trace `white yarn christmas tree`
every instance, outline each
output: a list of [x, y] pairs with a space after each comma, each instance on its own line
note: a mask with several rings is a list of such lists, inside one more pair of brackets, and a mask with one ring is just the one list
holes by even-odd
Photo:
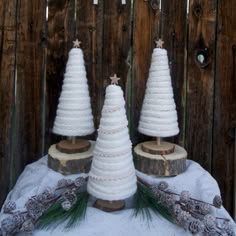
[[125, 108], [125, 103], [122, 89], [117, 85], [119, 78], [115, 76], [111, 78], [113, 84], [108, 86], [106, 89], [106, 94], [98, 132], [98, 136], [94, 150], [93, 159], [88, 181], [87, 188], [88, 192], [93, 196], [99, 199], [113, 201], [126, 199], [135, 193], [137, 188], [136, 178], [132, 155], [131, 143], [127, 126], [128, 124]]
[[59, 99], [59, 103], [57, 108], [56, 117], [54, 122], [53, 133], [60, 135], [67, 136], [83, 136], [88, 135], [94, 132], [94, 125], [92, 113], [89, 93], [84, 59], [83, 52], [80, 47], [80, 43], [77, 39], [74, 43], [74, 47], [70, 51], [63, 82], [62, 91]]
[[176, 105], [173, 96], [173, 91], [170, 74], [167, 52], [166, 50], [162, 48], [163, 40], [156, 41], [157, 45], [153, 52], [149, 74], [146, 86], [145, 97], [143, 103], [138, 129], [140, 133], [150, 136], [155, 137], [170, 137], [178, 134], [179, 130], [177, 118]]

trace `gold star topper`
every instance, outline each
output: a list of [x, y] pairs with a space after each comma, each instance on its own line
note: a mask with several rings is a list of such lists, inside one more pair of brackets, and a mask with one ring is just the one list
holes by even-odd
[[77, 39], [74, 41], [73, 40], [74, 48], [80, 48], [81, 47], [81, 43], [83, 43]]
[[111, 81], [111, 85], [112, 84], [118, 85], [118, 80], [119, 82], [120, 78], [116, 76], [118, 75], [114, 74], [115, 75], [110, 77]]
[[164, 41], [161, 39], [155, 41], [156, 45], [156, 48], [163, 48]]

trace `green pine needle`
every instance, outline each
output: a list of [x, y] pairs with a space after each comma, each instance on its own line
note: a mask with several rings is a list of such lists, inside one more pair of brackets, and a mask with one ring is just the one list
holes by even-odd
[[65, 229], [69, 229], [76, 226], [79, 223], [84, 219], [86, 212], [89, 195], [87, 192], [81, 192], [77, 194], [77, 201], [74, 205], [69, 211], [65, 211], [61, 206], [61, 202], [58, 202], [52, 205], [43, 215], [39, 220], [36, 226], [36, 228], [43, 229], [49, 229], [54, 228], [59, 225], [67, 221], [65, 228]]
[[173, 223], [174, 222], [173, 218], [167, 208], [158, 202], [158, 201], [153, 194], [149, 188], [144, 185], [140, 183], [138, 183], [138, 188], [134, 198], [134, 216], [136, 216], [140, 214], [142, 214], [142, 217], [147, 220], [150, 221], [152, 220], [152, 216], [151, 211], [153, 211], [156, 215], [160, 215], [164, 218]]

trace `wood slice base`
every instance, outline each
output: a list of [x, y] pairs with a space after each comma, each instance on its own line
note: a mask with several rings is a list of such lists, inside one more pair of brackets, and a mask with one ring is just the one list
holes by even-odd
[[65, 175], [75, 174], [80, 173], [88, 173], [90, 169], [92, 160], [92, 155], [94, 147], [94, 143], [92, 141], [89, 150], [85, 152], [72, 154], [69, 154], [61, 152], [56, 148], [56, 144], [53, 145], [49, 148], [48, 153], [48, 167], [52, 169], [57, 172], [59, 172]]
[[125, 201], [121, 200], [117, 201], [110, 201], [98, 199], [95, 203], [94, 206], [95, 207], [103, 211], [108, 212], [112, 212], [124, 209], [125, 205]]
[[149, 141], [141, 144], [142, 151], [147, 153], [161, 155], [167, 155], [173, 153], [175, 149], [175, 144], [163, 141], [158, 146], [157, 141]]
[[80, 153], [88, 151], [91, 145], [89, 141], [84, 139], [76, 139], [74, 144], [71, 140], [63, 140], [56, 144], [56, 147], [60, 152], [69, 154]]
[[151, 175], [163, 177], [166, 176], [175, 176], [185, 171], [186, 169], [186, 163], [187, 153], [185, 149], [177, 145], [175, 145], [175, 149], [173, 153], [166, 155], [156, 155], [144, 152], [142, 149], [142, 143], [139, 143], [134, 149], [135, 156], [136, 160], [135, 163], [136, 169], [146, 174]]

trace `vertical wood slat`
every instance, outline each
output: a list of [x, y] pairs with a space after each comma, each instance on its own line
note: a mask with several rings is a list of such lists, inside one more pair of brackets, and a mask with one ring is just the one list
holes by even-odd
[[164, 41], [164, 48], [167, 49], [169, 59], [171, 75], [172, 79], [172, 84], [174, 91], [174, 95], [178, 116], [178, 120], [180, 131], [180, 133], [174, 142], [177, 143], [181, 143], [181, 145], [184, 145], [185, 125], [185, 71], [185, 59], [186, 27], [187, 0], [162, 0], [161, 15], [161, 37]]
[[232, 1], [218, 1], [218, 23], [217, 30], [218, 34], [217, 38], [216, 65], [215, 94], [214, 124], [213, 137], [213, 174], [219, 184], [223, 197], [225, 207], [232, 213], [233, 206], [234, 182], [235, 168], [234, 170], [235, 162], [235, 154], [236, 152], [234, 144], [236, 123], [236, 33], [235, 29], [236, 15], [235, 16], [236, 6]]
[[41, 0], [37, 0], [30, 2], [26, 0], [18, 0], [18, 17], [16, 61], [16, 101], [14, 125], [15, 133], [12, 143], [13, 141], [14, 170], [15, 178], [19, 175], [25, 165], [40, 158], [43, 154], [42, 146], [44, 134], [44, 128], [42, 123], [43, 107], [42, 103], [44, 95], [43, 85], [42, 83], [44, 75], [43, 66], [44, 50], [42, 42], [43, 32], [45, 32], [45, 13], [46, 1]]
[[128, 82], [129, 65], [128, 59], [130, 47], [131, 34], [130, 29], [131, 31], [131, 0], [126, 1], [126, 5], [122, 5], [121, 1], [108, 1], [104, 1], [104, 18], [103, 23], [104, 27], [103, 40], [103, 50], [102, 54], [103, 58], [102, 67], [102, 72], [103, 74], [101, 82], [105, 91], [106, 86], [111, 83], [109, 77], [115, 73], [120, 77], [119, 84], [123, 89], [125, 94], [127, 92], [126, 89]]
[[1, 20], [0, 18], [1, 34], [1, 49], [0, 80], [0, 143], [0, 187], [1, 191], [0, 198], [0, 205], [2, 204], [8, 191], [10, 190], [11, 182], [12, 160], [12, 148], [11, 144], [12, 134], [12, 119], [14, 114], [13, 110], [15, 97], [14, 95], [15, 73], [15, 56], [16, 40], [15, 42], [16, 34], [16, 19], [17, 15], [16, 10], [16, 1], [12, 0], [5, 0], [0, 3]]
[[138, 133], [137, 128], [144, 96], [149, 69], [151, 57], [154, 46], [154, 40], [158, 38], [159, 34], [159, 30], [160, 10], [153, 10], [150, 5], [149, 1], [134, 1], [133, 12], [133, 18], [134, 22], [133, 25], [133, 51], [132, 74], [132, 85], [130, 90], [131, 94], [131, 101], [132, 105], [131, 114], [131, 120], [130, 124], [131, 130], [131, 138], [134, 145], [148, 138]]
[[56, 135], [52, 135], [52, 129], [58, 103], [58, 101], [61, 90], [65, 67], [68, 57], [68, 53], [73, 45], [73, 41], [75, 37], [75, 0], [48, 0], [48, 36], [47, 59], [46, 77], [47, 93], [47, 113], [46, 136], [48, 140], [46, 147], [53, 143], [55, 143], [60, 137]]
[[[215, 33], [216, 19], [216, 1], [214, 0], [207, 1], [195, 0], [190, 0], [189, 23], [189, 32], [187, 74], [187, 110], [186, 133], [186, 141], [189, 158], [198, 162], [209, 171], [211, 171], [212, 159], [212, 140], [213, 118], [214, 80], [215, 72], [214, 74], [215, 66], [215, 43], [216, 37]], [[200, 67], [196, 60], [196, 53], [203, 49], [202, 53], [208, 53], [209, 62]]]
[[102, 88], [102, 47], [103, 19], [103, 6], [102, 2], [97, 5], [93, 5], [90, 1], [84, 0], [78, 0], [76, 12], [77, 12], [76, 27], [76, 36], [82, 43], [82, 47], [84, 54], [89, 87], [90, 89], [91, 102], [95, 123], [96, 127], [98, 127], [101, 109], [102, 103], [102, 95], [103, 97]]

